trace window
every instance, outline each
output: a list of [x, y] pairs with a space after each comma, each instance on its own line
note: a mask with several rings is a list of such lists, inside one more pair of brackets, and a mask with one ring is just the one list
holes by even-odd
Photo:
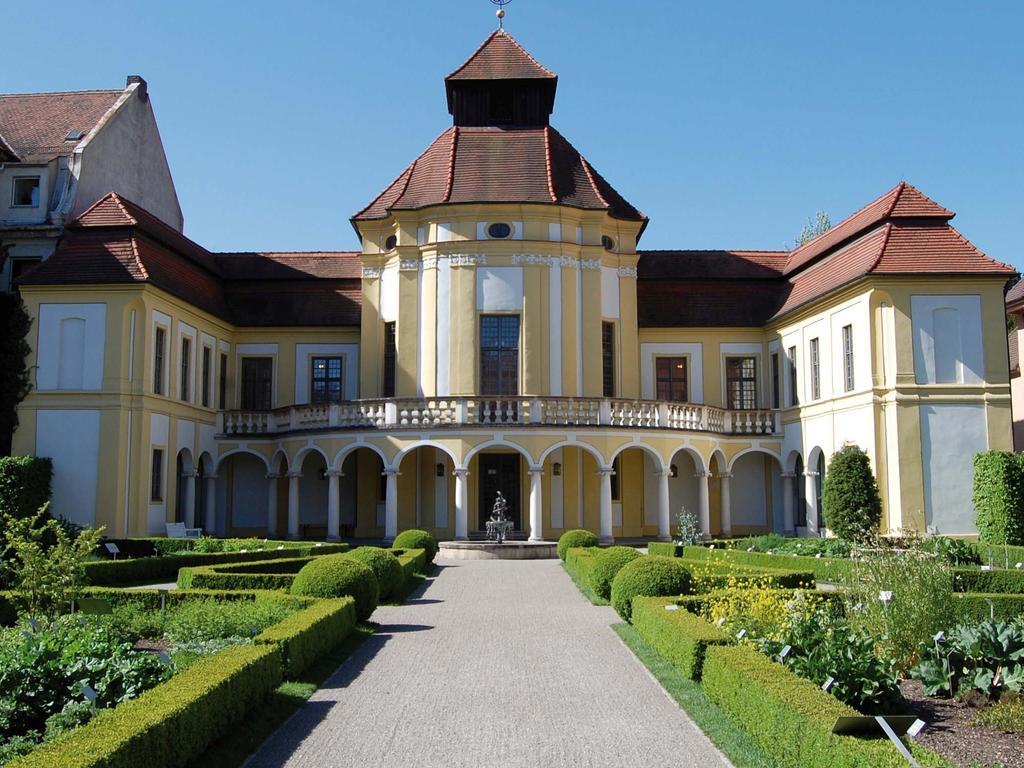
[[802, 457], [798, 456], [795, 465], [793, 483], [793, 491], [795, 514], [795, 527], [807, 527], [806, 487], [805, 483], [804, 466]]
[[770, 362], [771, 370], [771, 388], [772, 408], [776, 409], [780, 408], [781, 399], [780, 390], [780, 364], [779, 353], [776, 352], [771, 354]]
[[211, 374], [210, 370], [211, 360], [211, 348], [203, 346], [202, 355], [201, 384], [201, 403], [203, 407], [210, 407], [210, 384]]
[[396, 389], [396, 322], [389, 322], [384, 324], [383, 384], [382, 397], [394, 397]]
[[397, 235], [391, 235], [386, 238], [385, 243], [385, 250], [390, 251], [395, 249], [397, 245]]
[[242, 359], [241, 408], [245, 410], [254, 410], [263, 411], [268, 410], [272, 407], [273, 383], [273, 357], [247, 357]]
[[154, 448], [152, 452], [151, 481], [151, 491], [150, 500], [153, 502], [161, 502], [163, 499], [163, 455], [164, 453], [162, 449]]
[[683, 402], [688, 402], [688, 362], [686, 357], [658, 357], [655, 362], [656, 392], [656, 399], [664, 401]]
[[155, 330], [154, 358], [153, 381], [153, 392], [157, 395], [164, 395], [164, 375], [166, 348], [166, 332], [164, 328], [157, 326]]
[[518, 395], [519, 387], [519, 315], [482, 315], [480, 323], [480, 372], [481, 394], [492, 396], [511, 396]]
[[611, 322], [602, 322], [602, 363], [603, 397], [615, 397], [615, 324]]
[[790, 386], [789, 389], [789, 406], [797, 406], [799, 403], [798, 388], [798, 377], [797, 350], [796, 346], [791, 346], [788, 350]]
[[342, 398], [342, 381], [343, 361], [341, 357], [316, 357], [312, 359], [311, 396], [311, 403], [316, 404], [339, 402]]
[[34, 176], [32, 177], [14, 177], [13, 182], [12, 207], [38, 207], [40, 200], [40, 177]]
[[222, 411], [226, 408], [227, 380], [228, 356], [223, 353], [220, 354], [219, 383], [219, 407]]
[[607, 251], [613, 251], [615, 248], [615, 242], [613, 238], [607, 235], [602, 235], [601, 239], [602, 247]]
[[191, 340], [187, 337], [182, 339], [181, 350], [181, 366], [180, 399], [183, 401], [190, 401], [190, 370]]
[[819, 338], [812, 338], [809, 343], [810, 370], [811, 378], [811, 400], [817, 400], [821, 397], [820, 388], [820, 369], [819, 342]]
[[732, 410], [753, 409], [757, 407], [756, 384], [756, 357], [726, 357], [726, 381], [727, 407]]
[[847, 325], [842, 328], [843, 355], [844, 375], [844, 391], [849, 392], [854, 390], [854, 366], [852, 329], [852, 325]]
[[621, 501], [621, 483], [620, 479], [621, 473], [621, 456], [617, 456], [613, 462], [613, 471], [610, 477], [611, 495], [613, 501]]
[[512, 228], [508, 223], [498, 222], [489, 225], [487, 230], [489, 238], [498, 239], [504, 239], [509, 237], [512, 233]]

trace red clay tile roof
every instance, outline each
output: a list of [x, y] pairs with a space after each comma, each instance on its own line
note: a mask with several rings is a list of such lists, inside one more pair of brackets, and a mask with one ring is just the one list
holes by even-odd
[[1006, 295], [1005, 300], [1008, 309], [1019, 309], [1019, 305], [1024, 299], [1024, 280], [1020, 280], [1013, 285]]
[[85, 285], [147, 282], [211, 314], [240, 326], [300, 325], [360, 325], [361, 275], [357, 254], [350, 252], [212, 254], [135, 204], [111, 192], [71, 223], [53, 255], [22, 278], [19, 285]]
[[369, 205], [353, 217], [354, 221], [385, 218], [392, 210], [413, 210], [433, 205], [488, 202], [557, 204], [592, 210], [605, 210], [615, 218], [646, 222], [646, 217], [613, 189], [563, 136], [550, 127], [456, 127], [445, 131]]
[[557, 79], [556, 75], [538, 62], [504, 29], [498, 29], [487, 38], [473, 54], [458, 68], [446, 77], [446, 81], [451, 80], [533, 79]]
[[642, 279], [666, 279], [670, 280], [691, 279], [776, 279], [781, 277], [788, 253], [784, 251], [704, 250], [675, 251], [662, 250], [639, 250], [638, 277]]
[[81, 140], [64, 140], [71, 130], [81, 130], [85, 136], [96, 126], [124, 92], [123, 90], [95, 90], [89, 91], [25, 94], [0, 94], [0, 134], [10, 149], [22, 163], [45, 163], [57, 157], [70, 155]]
[[910, 184], [902, 182], [894, 188], [819, 236], [792, 251], [785, 269], [786, 275], [795, 272], [836, 247], [890, 218], [923, 218], [949, 221], [955, 214], [932, 201]]

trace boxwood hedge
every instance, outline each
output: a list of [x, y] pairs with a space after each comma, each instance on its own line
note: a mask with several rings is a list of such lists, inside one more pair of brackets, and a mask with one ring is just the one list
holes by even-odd
[[631, 615], [631, 602], [635, 596], [675, 596], [689, 593], [692, 585], [692, 575], [679, 559], [654, 556], [647, 556], [632, 561], [625, 565], [616, 576], [612, 584], [611, 599], [612, 606], [623, 620], [630, 621]]
[[961, 592], [1020, 594], [1024, 593], [1024, 570], [1010, 570], [1004, 569], [982, 570], [978, 568], [953, 568], [954, 590]]
[[556, 548], [559, 558], [565, 561], [569, 550], [573, 548], [588, 548], [597, 547], [601, 541], [596, 535], [589, 531], [581, 529], [572, 529], [562, 534], [559, 539]]
[[675, 598], [637, 597], [633, 599], [631, 623], [644, 640], [689, 679], [700, 680], [706, 649], [711, 645], [727, 645], [734, 642], [724, 631], [678, 605]]
[[643, 556], [636, 548], [622, 546], [613, 546], [597, 550], [596, 558], [588, 576], [590, 586], [597, 595], [606, 600], [610, 599], [612, 582], [622, 567], [633, 560]]
[[232, 647], [202, 660], [135, 699], [99, 713], [90, 722], [61, 736], [27, 755], [8, 762], [8, 768], [131, 768], [178, 768], [203, 753], [209, 745], [256, 708], [282, 681], [281, 650], [276, 643]]
[[280, 647], [283, 676], [287, 679], [295, 679], [306, 669], [324, 655], [339, 645], [355, 627], [357, 619], [354, 599], [350, 597], [336, 599], [318, 600], [267, 629], [255, 638], [256, 644], [274, 644]]

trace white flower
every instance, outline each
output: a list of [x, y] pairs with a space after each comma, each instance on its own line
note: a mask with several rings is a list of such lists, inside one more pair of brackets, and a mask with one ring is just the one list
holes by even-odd
[[890, 591], [883, 590], [879, 592], [879, 600], [883, 602], [883, 603], [887, 603], [891, 601], [893, 597], [893, 593], [894, 592]]

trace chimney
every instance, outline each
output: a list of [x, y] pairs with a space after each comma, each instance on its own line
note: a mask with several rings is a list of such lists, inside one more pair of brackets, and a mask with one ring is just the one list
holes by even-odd
[[148, 85], [146, 80], [142, 77], [138, 75], [128, 75], [126, 83], [126, 88], [134, 84], [138, 84], [138, 94], [140, 99], [144, 102], [148, 100]]

